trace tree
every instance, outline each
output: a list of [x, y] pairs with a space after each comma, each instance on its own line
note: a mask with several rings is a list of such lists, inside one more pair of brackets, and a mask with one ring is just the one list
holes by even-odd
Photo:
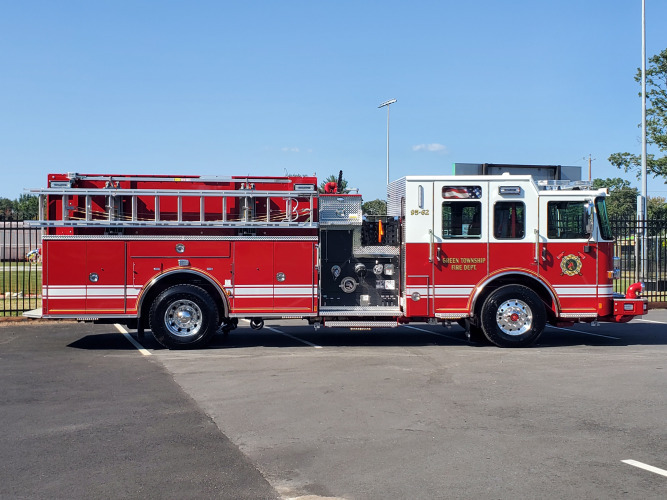
[[386, 215], [386, 201], [379, 199], [374, 199], [376, 200], [369, 201], [362, 204], [362, 210], [364, 215]]
[[[624, 219], [636, 217], [638, 189], [631, 186], [629, 181], [619, 178], [609, 178], [605, 179], [594, 179], [592, 185], [593, 189], [606, 188], [610, 191], [607, 200], [607, 208], [608, 214], [611, 219]], [[665, 198], [661, 197], [648, 197], [647, 204], [648, 220], [667, 219], [667, 204]]]
[[39, 199], [37, 196], [26, 194], [22, 194], [14, 203], [14, 207], [17, 214], [19, 216], [26, 220], [30, 220], [38, 218], [39, 206]]
[[647, 201], [647, 208], [648, 216], [649, 220], [667, 220], [667, 205], [665, 197], [649, 197]]
[[325, 192], [325, 185], [330, 182], [337, 183], [335, 184], [340, 184], [340, 189], [338, 189], [338, 193], [348, 193], [349, 191], [347, 188], [348, 183], [342, 176], [342, 171], [340, 171], [338, 175], [329, 175], [326, 179], [321, 182], [318, 190], [321, 194]]
[[12, 214], [13, 208], [13, 201], [7, 198], [0, 198], [0, 216], [5, 217], [9, 216]]
[[639, 193], [638, 189], [631, 187], [630, 182], [621, 178], [609, 178], [605, 179], [594, 179], [592, 186], [595, 189], [606, 188], [610, 191], [607, 200], [607, 208], [608, 214], [611, 219], [634, 217], [637, 209], [637, 197]]
[[[647, 125], [647, 144], [656, 146], [662, 153], [667, 153], [667, 48], [659, 54], [651, 57], [646, 71]], [[607, 159], [611, 164], [626, 171], [638, 171], [638, 177], [641, 177], [641, 156], [626, 152], [613, 154]], [[647, 154], [647, 172], [655, 177], [660, 176], [667, 178], [667, 155], [657, 158], [652, 154]], [[634, 79], [641, 83], [641, 69]]]

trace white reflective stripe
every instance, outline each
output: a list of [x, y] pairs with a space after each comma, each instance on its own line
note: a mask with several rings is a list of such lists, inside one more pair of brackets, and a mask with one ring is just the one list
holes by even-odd
[[43, 297], [49, 298], [86, 298], [86, 286], [50, 286], [43, 289]]
[[310, 285], [305, 286], [283, 285], [236, 285], [234, 288], [234, 297], [270, 297], [274, 296], [287, 297], [311, 297], [317, 294], [317, 288]]
[[435, 290], [435, 296], [468, 296], [474, 291], [474, 287], [448, 286], [442, 285], [436, 285]]
[[245, 296], [273, 296], [273, 291], [272, 286], [262, 286], [264, 287], [248, 288], [234, 287], [234, 294], [236, 297]]
[[297, 297], [310, 297], [317, 296], [317, 289], [313, 287], [305, 287], [273, 288], [270, 286], [266, 287], [254, 288], [234, 288], [234, 296], [238, 298], [241, 297]]
[[605, 297], [611, 297], [614, 293], [613, 285], [560, 285], [553, 287], [559, 296], [569, 297], [576, 296], [581, 296], [588, 297], [597, 295]]
[[276, 287], [274, 290], [274, 295], [281, 295], [279, 296], [288, 295], [308, 295], [308, 296], [312, 295], [317, 292], [314, 287], [288, 287], [280, 288]]
[[87, 286], [87, 295], [95, 297], [101, 296], [114, 297], [125, 297], [125, 288], [123, 287], [117, 288], [119, 287], [95, 286]]
[[[42, 287], [42, 295], [46, 298], [105, 298], [122, 298], [126, 297], [126, 288], [122, 285], [99, 286], [93, 285], [52, 285]], [[143, 289], [138, 287], [127, 287], [127, 298], [136, 298]]]
[[597, 287], [592, 288], [590, 287], [561, 287], [559, 286], [555, 288], [556, 293], [560, 296], [583, 296], [588, 297], [597, 295]]
[[416, 291], [422, 295], [432, 295], [435, 297], [469, 297], [475, 287], [464, 287], [452, 285], [451, 286], [445, 285], [436, 285], [433, 295], [428, 287], [418, 287], [406, 286], [406, 292], [409, 296]]
[[594, 284], [577, 284], [571, 285], [557, 284], [559, 285], [554, 285], [555, 288], [570, 289], [598, 289], [598, 286]]

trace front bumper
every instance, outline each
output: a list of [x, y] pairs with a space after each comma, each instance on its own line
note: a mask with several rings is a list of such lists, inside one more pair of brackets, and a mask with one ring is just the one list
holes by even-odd
[[634, 316], [646, 314], [648, 310], [648, 301], [644, 298], [627, 298], [622, 295], [613, 298], [613, 314], [616, 316]]

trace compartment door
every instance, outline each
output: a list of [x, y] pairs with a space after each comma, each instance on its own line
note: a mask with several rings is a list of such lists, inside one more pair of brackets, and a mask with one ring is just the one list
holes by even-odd
[[86, 305], [86, 241], [66, 240], [44, 240], [43, 245], [44, 256], [43, 311], [46, 315], [68, 316], [84, 313]]
[[274, 246], [274, 271], [273, 276], [274, 312], [288, 314], [300, 314], [315, 313], [317, 301], [317, 273], [315, 267], [316, 249], [314, 241], [275, 241]]
[[86, 284], [86, 314], [124, 314], [126, 310], [125, 241], [86, 241], [86, 252], [85, 278]]
[[250, 316], [272, 313], [274, 308], [273, 283], [275, 279], [274, 272], [274, 241], [235, 241], [233, 252], [233, 293], [231, 304], [232, 314], [246, 314]]

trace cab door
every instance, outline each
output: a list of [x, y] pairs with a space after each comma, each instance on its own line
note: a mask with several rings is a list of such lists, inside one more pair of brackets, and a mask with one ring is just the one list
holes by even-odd
[[434, 183], [433, 196], [432, 275], [432, 293], [434, 304], [433, 310], [436, 317], [452, 318], [469, 313], [474, 289], [488, 274], [489, 215], [488, 211], [489, 181], [454, 180]]
[[538, 259], [536, 253], [538, 226], [537, 193], [531, 181], [517, 180], [510, 184], [505, 181], [495, 181], [490, 183], [489, 196], [489, 274], [494, 276], [513, 272], [531, 275], [538, 275]]
[[405, 281], [402, 286], [404, 309], [405, 315], [409, 317], [433, 317], [434, 313], [433, 306], [433, 262], [434, 258], [433, 205], [433, 181], [426, 179], [412, 179], [406, 183], [405, 202], [402, 211], [404, 218], [404, 243], [403, 256]]
[[557, 191], [554, 195], [544, 195], [540, 197], [540, 217], [539, 274], [553, 288], [560, 303], [560, 312], [562, 317], [576, 319], [596, 316], [598, 307], [598, 288], [597, 283], [598, 275], [598, 248], [593, 236], [594, 227], [592, 215], [592, 201]]

